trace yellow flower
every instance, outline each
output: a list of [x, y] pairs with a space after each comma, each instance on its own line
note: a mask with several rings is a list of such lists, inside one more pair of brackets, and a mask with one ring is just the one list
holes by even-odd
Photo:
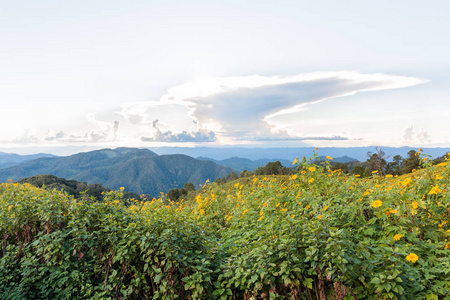
[[293, 165], [295, 165], [297, 162], [298, 161], [298, 157], [296, 157], [292, 164]]
[[409, 185], [411, 183], [412, 179], [409, 177], [406, 178], [406, 179], [401, 182], [401, 184], [405, 186], [405, 187]]
[[295, 218], [295, 215], [293, 213], [291, 217], [294, 218]]
[[290, 178], [293, 180], [297, 179], [298, 176], [295, 174]]
[[333, 160], [333, 157], [327, 156], [325, 157], [329, 160]]
[[357, 178], [361, 176], [358, 174], [356, 174], [355, 177], [357, 177]]
[[393, 209], [389, 209], [389, 213], [394, 214], [398, 212], [397, 210]]
[[11, 210], [13, 206], [14, 205], [9, 205], [8, 210]]
[[323, 215], [320, 215], [316, 218], [320, 220], [322, 217], [323, 219]]
[[310, 183], [312, 183], [314, 180], [314, 178], [311, 178], [307, 181]]
[[450, 243], [447, 243], [444, 247], [444, 249], [450, 249]]
[[120, 201], [119, 200], [115, 200], [115, 202], [117, 205]]
[[123, 191], [124, 189], [124, 187], [120, 187], [120, 190]]
[[329, 207], [328, 204], [324, 209], [325, 212]]
[[276, 207], [280, 206], [281, 203], [278, 203], [277, 202]]
[[375, 174], [379, 172], [376, 170], [371, 172], [373, 173], [371, 174]]
[[241, 215], [245, 215], [248, 211], [248, 209], [244, 209], [243, 214]]
[[447, 165], [449, 163], [447, 162], [444, 162], [437, 164], [437, 166], [441, 166], [442, 167]]
[[283, 208], [282, 210], [283, 212], [287, 211], [287, 209]]
[[260, 211], [260, 216], [262, 216], [263, 215], [263, 211]]
[[257, 220], [260, 221], [262, 220], [264, 216], [262, 216]]
[[428, 193], [430, 195], [437, 194], [442, 191], [439, 187], [438, 185], [434, 186]]
[[414, 263], [420, 258], [416, 255], [417, 254], [411, 253], [410, 254], [406, 256], [406, 259], [411, 262]]
[[316, 171], [316, 167], [310, 167], [309, 170], [311, 172], [315, 172]]
[[392, 174], [388, 174], [384, 177], [388, 178], [392, 178], [394, 176]]
[[398, 241], [404, 236], [401, 234], [396, 234], [395, 236], [394, 234], [394, 238], [397, 242]]
[[436, 175], [436, 179], [439, 180], [439, 179], [443, 179], [443, 176], [441, 175]]
[[411, 204], [411, 205], [413, 209], [417, 209], [418, 207], [418, 202], [417, 201], [413, 201]]
[[373, 201], [371, 204], [372, 207], [375, 208], [381, 207], [383, 203], [382, 201], [378, 199], [378, 200]]
[[264, 207], [268, 206], [267, 205], [267, 202], [265, 202], [261, 205]]

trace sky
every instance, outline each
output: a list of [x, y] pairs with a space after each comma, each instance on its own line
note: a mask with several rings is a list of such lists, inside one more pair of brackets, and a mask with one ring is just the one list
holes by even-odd
[[450, 37], [449, 1], [220, 1], [104, 1], [100, 0], [52, 1], [0, 1], [0, 151], [22, 153], [50, 152], [56, 154], [68, 154], [78, 149], [116, 147], [202, 146], [289, 147], [313, 146], [324, 147], [389, 146], [450, 147]]

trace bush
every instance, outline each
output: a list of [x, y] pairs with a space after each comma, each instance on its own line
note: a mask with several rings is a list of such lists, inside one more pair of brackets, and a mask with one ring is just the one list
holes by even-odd
[[86, 199], [79, 200], [56, 191], [46, 191], [27, 184], [0, 184], [1, 251], [0, 268], [0, 299], [11, 299], [276, 299], [449, 299], [450, 281], [450, 207], [449, 190], [450, 165], [447, 161], [434, 165], [424, 156], [421, 160], [423, 169], [403, 176], [381, 178], [376, 172], [366, 179], [344, 174], [327, 164], [316, 166], [304, 160], [298, 166], [299, 173], [294, 175], [244, 177], [222, 185], [206, 183], [193, 201], [170, 202], [164, 197], [150, 201], [124, 200], [122, 191], [105, 192], [101, 203]]

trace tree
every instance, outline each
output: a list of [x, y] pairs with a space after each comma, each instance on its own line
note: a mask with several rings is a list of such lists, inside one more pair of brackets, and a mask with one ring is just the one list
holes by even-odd
[[413, 169], [418, 169], [420, 166], [420, 160], [419, 153], [414, 150], [410, 150], [408, 153], [408, 157], [403, 160], [401, 171], [402, 174], [408, 173], [412, 172]]
[[183, 187], [183, 190], [184, 188], [187, 192], [194, 191], [195, 191], [195, 187], [194, 184], [189, 182], [190, 183], [185, 183]]
[[184, 188], [180, 189], [176, 188], [175, 189], [171, 189], [167, 194], [167, 198], [172, 201], [176, 201], [180, 199], [182, 197], [187, 195], [189, 193]]
[[215, 180], [215, 184], [216, 183], [219, 185], [221, 185], [225, 183], [226, 181], [226, 179], [224, 178], [218, 178]]
[[331, 170], [335, 171], [336, 170], [340, 170], [344, 173], [348, 173], [348, 165], [346, 163], [342, 163], [338, 162], [332, 165]]
[[241, 171], [239, 176], [242, 178], [245, 177], [250, 177], [254, 175], [254, 173], [250, 171], [244, 170], [242, 172]]
[[228, 175], [227, 176], [226, 180], [229, 182], [229, 181], [233, 181], [239, 178], [238, 177], [238, 176], [234, 170]]
[[358, 165], [353, 168], [353, 173], [354, 175], [358, 175], [362, 177], [364, 177], [365, 168], [363, 166], [359, 165]]
[[287, 175], [292, 173], [291, 169], [289, 169], [283, 166], [282, 165], [279, 161], [274, 161], [276, 162], [269, 162], [266, 166], [257, 168], [255, 171], [255, 175]]
[[387, 174], [398, 175], [402, 174], [401, 171], [403, 159], [400, 155], [395, 155], [392, 162], [387, 163], [386, 168], [386, 172]]
[[439, 157], [434, 160], [433, 159], [433, 164], [438, 164], [446, 161], [446, 158], [450, 156], [450, 152], [448, 152], [442, 156]]
[[378, 171], [381, 177], [382, 175], [383, 177], [383, 172], [386, 166], [386, 159], [389, 158], [385, 156], [385, 152], [380, 149], [382, 148], [376, 147], [376, 149], [377, 153], [368, 152], [367, 155], [368, 157], [366, 165], [365, 176], [369, 176], [371, 172]]

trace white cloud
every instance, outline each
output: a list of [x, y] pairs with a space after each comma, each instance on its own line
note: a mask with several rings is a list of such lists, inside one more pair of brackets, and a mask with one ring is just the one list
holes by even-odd
[[152, 123], [153, 128], [156, 130], [152, 137], [147, 137], [145, 136], [141, 137], [141, 141], [148, 142], [157, 142], [180, 143], [187, 143], [185, 142], [197, 143], [214, 142], [216, 139], [215, 133], [211, 131], [193, 131], [191, 132], [183, 131], [180, 133], [173, 133], [172, 131], [168, 131], [162, 132], [157, 125], [159, 120], [154, 120]]
[[[355, 72], [324, 72], [302, 74], [291, 76], [252, 76], [217, 78], [207, 78], [169, 88], [166, 94], [157, 100], [125, 103], [118, 108], [88, 114], [81, 127], [61, 127], [54, 131], [47, 130], [47, 134], [28, 133], [15, 141], [19, 142], [63, 144], [78, 143], [90, 144], [123, 143], [138, 145], [151, 142], [160, 143], [202, 143], [209, 142], [227, 143], [297, 141], [352, 141], [354, 137], [337, 132], [301, 132], [293, 129], [293, 119], [298, 123], [311, 105], [324, 101], [361, 92], [401, 88], [417, 85], [426, 81], [418, 78], [380, 74], [362, 74]], [[430, 136], [423, 130], [409, 138], [412, 133], [405, 132], [405, 140], [428, 141]]]
[[21, 136], [13, 140], [13, 143], [23, 144], [34, 143], [38, 141], [39, 139], [35, 130], [31, 129], [27, 129]]
[[427, 144], [431, 142], [430, 136], [426, 130], [422, 128], [417, 132], [414, 130], [412, 126], [406, 128], [403, 132], [403, 141], [408, 144], [421, 144], [419, 145]]
[[87, 116], [88, 121], [94, 126], [93, 130], [89, 132], [79, 133], [74, 132], [70, 133], [65, 133], [67, 132], [61, 130], [56, 133], [50, 129], [45, 136], [42, 141], [36, 137], [34, 141], [39, 142], [47, 141], [45, 142], [71, 143], [83, 143], [113, 142], [118, 139], [119, 121], [115, 121], [112, 123], [104, 122], [97, 119], [95, 114], [91, 114]]
[[426, 82], [424, 80], [412, 77], [397, 76], [382, 74], [362, 74], [355, 72], [330, 72], [326, 73], [310, 73], [291, 76], [277, 76], [269, 77], [257, 76], [218, 78], [210, 78], [181, 85], [169, 89], [167, 94], [160, 99], [161, 103], [184, 104], [189, 108], [190, 115], [198, 124], [200, 128], [206, 128], [214, 130], [224, 136], [239, 138], [246, 137], [268, 138], [278, 131], [275, 122], [270, 122], [273, 117], [288, 113], [304, 111], [306, 106], [330, 99], [354, 94], [360, 92], [409, 87]]

